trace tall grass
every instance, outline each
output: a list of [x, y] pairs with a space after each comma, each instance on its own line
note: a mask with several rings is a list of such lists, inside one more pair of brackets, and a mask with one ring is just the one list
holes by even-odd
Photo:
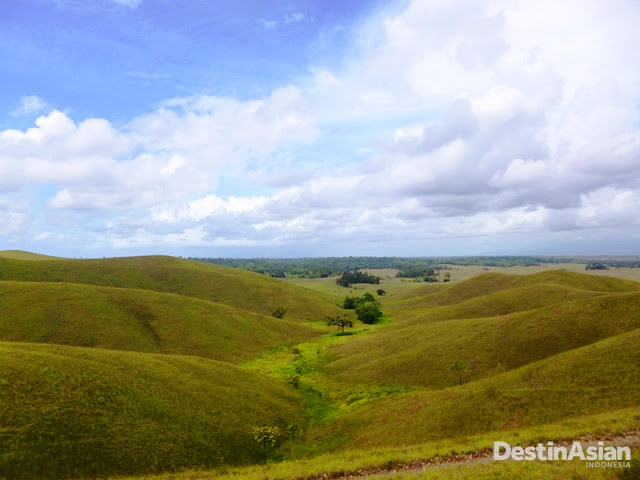
[[224, 304], [270, 316], [277, 307], [287, 309], [287, 319], [322, 320], [325, 315], [333, 315], [338, 311], [334, 299], [298, 286], [290, 285], [267, 276], [231, 268], [171, 257], [150, 256], [83, 260], [64, 260], [32, 262], [0, 258], [0, 280], [79, 283], [92, 285], [151, 290], [188, 296]]
[[15, 479], [36, 479], [158, 472], [197, 467], [210, 468], [218, 466], [258, 462], [262, 460], [261, 449], [252, 436], [251, 428], [257, 425], [278, 425], [284, 430], [289, 423], [302, 421], [301, 396], [295, 391], [275, 382], [229, 364], [195, 357], [146, 354], [74, 347], [0, 342], [0, 477]]
[[241, 362], [257, 356], [268, 348], [286, 343], [308, 340], [319, 334], [319, 330], [298, 322], [277, 318], [194, 298], [145, 290], [116, 288], [77, 284], [41, 282], [16, 282], [0, 281], [0, 340], [50, 343], [156, 353], [196, 355], [224, 361]]

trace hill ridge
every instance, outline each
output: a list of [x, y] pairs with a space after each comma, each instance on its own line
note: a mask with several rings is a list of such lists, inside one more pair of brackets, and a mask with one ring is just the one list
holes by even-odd
[[150, 290], [55, 282], [0, 281], [0, 308], [4, 312], [0, 319], [0, 340], [98, 347], [120, 350], [159, 353], [191, 354], [224, 361], [241, 362], [259, 355], [267, 348], [282, 344], [307, 340], [321, 334], [319, 330], [298, 322], [273, 317], [206, 300]]

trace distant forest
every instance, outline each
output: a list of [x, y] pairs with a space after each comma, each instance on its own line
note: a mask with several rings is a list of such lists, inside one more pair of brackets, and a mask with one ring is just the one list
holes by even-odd
[[341, 275], [345, 272], [366, 269], [383, 269], [388, 268], [406, 271], [445, 264], [453, 265], [502, 266], [529, 266], [552, 263], [582, 263], [603, 268], [629, 267], [640, 268], [640, 256], [632, 257], [571, 257], [517, 256], [480, 256], [458, 257], [378, 257], [361, 256], [357, 257], [288, 258], [251, 258], [247, 259], [227, 258], [209, 258], [193, 257], [189, 259], [203, 262], [228, 266], [265, 274], [279, 278], [289, 277], [298, 278], [321, 278]]

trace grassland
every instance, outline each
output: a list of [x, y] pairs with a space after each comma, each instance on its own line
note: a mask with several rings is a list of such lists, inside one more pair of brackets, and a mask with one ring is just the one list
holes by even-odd
[[0, 280], [77, 283], [90, 285], [151, 290], [197, 298], [263, 314], [270, 315], [277, 308], [287, 309], [288, 318], [309, 321], [317, 320], [336, 313], [333, 299], [297, 286], [289, 285], [267, 276], [231, 268], [208, 264], [171, 257], [149, 256], [100, 259], [27, 262], [0, 258]]
[[[540, 271], [530, 275], [506, 275], [502, 269], [483, 270], [466, 280], [461, 270], [452, 270], [452, 283], [429, 285], [396, 279], [392, 270], [381, 272], [382, 284], [339, 288], [331, 278], [276, 280], [264, 275], [168, 257], [139, 257], [93, 260], [24, 260], [0, 257], [0, 458], [0, 474], [10, 478], [50, 478], [137, 475], [187, 471], [148, 477], [156, 479], [275, 479], [320, 477], [488, 450], [495, 439], [520, 444], [606, 433], [618, 434], [640, 426], [640, 282], [564, 271]], [[480, 463], [409, 472], [403, 478], [591, 477], [583, 465]], [[382, 288], [388, 293], [378, 297], [386, 317], [374, 326], [358, 324], [341, 336], [324, 325], [324, 316], [347, 312], [338, 307], [346, 295], [357, 295]], [[286, 427], [296, 423], [296, 435], [281, 435], [267, 456], [252, 436], [251, 428], [257, 425]], [[285, 319], [271, 317], [274, 308], [286, 308]], [[465, 367], [462, 371], [451, 370], [456, 361]], [[610, 478], [611, 471], [604, 471], [596, 478]]]
[[301, 395], [284, 386], [229, 364], [196, 357], [157, 355], [63, 346], [0, 342], [0, 415], [2, 419], [0, 441], [0, 474], [10, 478], [32, 479], [163, 471], [191, 467], [210, 468], [216, 466], [260, 461], [261, 450], [252, 437], [251, 426], [264, 424], [285, 426], [302, 418]]
[[[247, 467], [225, 468], [207, 471], [193, 470], [181, 473], [148, 477], [127, 477], [123, 480], [219, 480], [329, 479], [343, 476], [359, 478], [378, 478], [373, 475], [361, 473], [382, 469], [397, 470], [390, 478], [405, 478], [401, 471], [401, 466], [440, 459], [444, 460], [477, 452], [484, 452], [492, 448], [494, 441], [498, 439], [514, 445], [529, 445], [549, 440], [591, 439], [595, 436], [623, 436], [640, 423], [640, 407], [616, 410], [601, 414], [566, 419], [560, 422], [539, 425], [533, 428], [522, 428], [423, 443], [404, 447], [356, 449], [341, 449], [334, 452], [303, 458]], [[494, 463], [481, 462], [477, 465], [470, 465], [466, 462], [451, 465], [451, 471], [444, 472], [438, 467], [426, 469], [423, 478], [455, 478], [472, 479], [487, 474], [485, 478], [565, 478], [588, 479], [594, 471], [586, 468], [583, 462], [555, 462], [548, 464], [533, 462], [523, 470], [523, 463], [506, 462]], [[602, 469], [600, 478], [619, 478], [614, 470]], [[633, 452], [633, 458], [637, 458], [640, 448], [636, 443]]]
[[640, 367], [640, 330], [636, 330], [612, 337], [581, 348], [573, 349], [498, 375], [454, 387], [431, 391], [414, 393], [375, 402], [317, 431], [317, 442], [321, 443], [324, 436], [334, 448], [340, 445], [333, 438], [340, 438], [343, 443], [353, 447], [392, 446], [409, 445], [430, 440], [459, 437], [484, 432], [525, 427], [557, 421], [565, 418], [594, 414], [613, 409], [637, 406], [640, 395], [640, 383], [637, 378]]
[[458, 374], [450, 369], [457, 361], [468, 367], [464, 373], [465, 381], [482, 378], [640, 327], [640, 284], [624, 280], [588, 276], [564, 272], [547, 272], [523, 277], [491, 274], [476, 277], [435, 292], [388, 304], [388, 310], [398, 321], [376, 334], [355, 339], [347, 345], [337, 345], [332, 351], [337, 359], [326, 367], [343, 380], [366, 383], [420, 385], [430, 388], [445, 388], [458, 382]]
[[155, 353], [194, 355], [236, 363], [253, 358], [272, 346], [307, 340], [321, 334], [319, 329], [285, 318], [281, 319], [195, 298], [146, 290], [106, 287], [58, 282], [20, 282], [0, 281], [0, 341], [37, 342]]
[[22, 260], [36, 261], [47, 260], [62, 260], [62, 257], [58, 257], [40, 254], [19, 250], [2, 250], [0, 253], [0, 258], [5, 258], [9, 259]]

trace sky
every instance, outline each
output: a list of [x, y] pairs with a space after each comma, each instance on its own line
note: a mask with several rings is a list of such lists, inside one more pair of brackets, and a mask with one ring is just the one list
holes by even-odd
[[413, 256], [476, 255], [640, 255], [640, 3], [636, 0], [348, 0], [233, 0], [0, 0], [0, 249], [19, 249], [76, 258], [156, 254], [210, 257]]

